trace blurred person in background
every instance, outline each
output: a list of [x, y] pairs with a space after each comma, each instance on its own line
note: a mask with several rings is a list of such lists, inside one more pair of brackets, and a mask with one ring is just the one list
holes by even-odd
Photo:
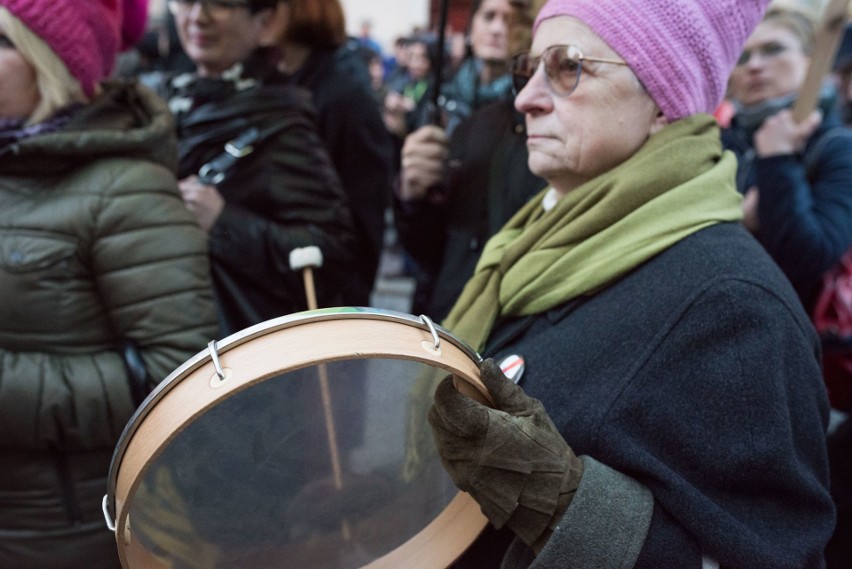
[[145, 18], [138, 3], [86, 0], [0, 0], [0, 291], [0, 514], [0, 567], [20, 569], [117, 569], [119, 565], [114, 535], [105, 528], [101, 505], [113, 451], [127, 421], [150, 390], [184, 361], [204, 348], [216, 333], [216, 315], [209, 274], [205, 236], [181, 201], [175, 176], [176, 142], [168, 109], [154, 94], [132, 82], [105, 81], [119, 49], [138, 39], [138, 26], [121, 18]]
[[287, 0], [281, 6], [284, 24], [280, 44], [282, 52], [281, 68], [289, 77], [289, 83], [311, 91], [315, 107], [319, 133], [348, 199], [355, 225], [357, 242], [350, 252], [353, 261], [352, 272], [347, 278], [342, 291], [342, 302], [347, 305], [368, 306], [382, 251], [385, 209], [389, 206], [393, 152], [391, 138], [384, 127], [379, 107], [375, 100], [369, 72], [358, 53], [357, 41], [347, 42], [344, 13], [338, 0]]
[[[445, 317], [471, 275], [487, 240], [531, 197], [545, 186], [545, 181], [530, 172], [527, 164], [526, 133], [523, 116], [514, 109], [511, 91], [498, 100], [484, 106], [462, 121], [450, 138], [444, 128], [433, 125], [423, 126], [407, 137], [402, 150], [401, 169], [395, 202], [395, 218], [400, 242], [416, 263], [417, 284], [411, 312], [426, 314], [437, 321]], [[531, 24], [544, 0], [522, 1], [513, 2], [512, 25], [505, 34], [507, 42], [500, 51], [508, 62], [508, 55], [529, 49]]]
[[361, 45], [370, 49], [382, 55], [382, 50], [381, 46], [372, 36], [372, 21], [368, 20], [362, 20], [360, 27], [360, 32], [357, 38], [357, 42]]
[[509, 73], [508, 61], [511, 54], [509, 50], [509, 36], [513, 18], [515, 13], [510, 0], [474, 0], [471, 7], [471, 15], [467, 31], [468, 52], [455, 73], [441, 88], [442, 99], [440, 103], [447, 116], [445, 127], [449, 134], [465, 118], [477, 109], [493, 101], [505, 99], [511, 92], [511, 77]]
[[393, 46], [393, 53], [389, 61], [385, 59], [385, 80], [390, 88], [398, 87], [407, 81], [409, 52], [408, 53], [409, 37], [403, 36], [396, 39]]
[[323, 307], [342, 304], [341, 293], [357, 258], [355, 229], [345, 194], [316, 129], [315, 115], [310, 92], [289, 84], [287, 78], [279, 72], [276, 44], [280, 31], [276, 11], [278, 0], [170, 0], [169, 8], [175, 16], [182, 47], [197, 67], [194, 73], [162, 76], [156, 86], [175, 116], [178, 139], [178, 177], [184, 203], [208, 235], [213, 282], [219, 308], [222, 334], [229, 334], [260, 322], [308, 308], [301, 273], [290, 269], [289, 256], [293, 249], [316, 245], [324, 258], [316, 280], [318, 301]]
[[793, 120], [791, 108], [807, 73], [814, 40], [813, 22], [800, 12], [771, 9], [749, 38], [729, 80], [728, 91], [736, 111], [730, 127], [723, 132], [723, 144], [737, 155], [739, 162], [737, 178], [738, 188], [744, 195], [744, 222], [790, 279], [806, 309], [811, 309], [824, 272], [836, 263], [852, 243], [852, 135], [844, 128], [834, 108], [836, 92], [827, 82], [822, 91], [818, 110], [799, 125]]
[[[817, 110], [801, 123], [795, 123], [791, 111], [807, 72], [814, 40], [813, 20], [796, 11], [774, 9], [769, 11], [748, 42], [730, 78], [728, 90], [736, 111], [730, 127], [723, 132], [723, 143], [739, 157], [738, 188], [743, 195], [744, 223], [766, 249], [791, 281], [807, 311], [812, 313], [822, 286], [823, 274], [837, 264], [852, 244], [852, 133], [842, 123], [836, 111], [836, 90], [830, 82], [824, 82]], [[835, 375], [833, 360], [826, 345], [824, 365], [830, 395], [835, 406], [847, 407], [851, 402], [838, 399], [842, 392], [847, 400], [850, 387], [834, 392], [831, 384]]]
[[834, 76], [837, 82], [838, 94], [838, 109], [843, 123], [848, 126], [852, 125], [852, 24], [847, 24], [834, 64]]
[[135, 47], [139, 57], [138, 65], [134, 71], [135, 75], [140, 75], [153, 72], [180, 73], [191, 72], [195, 69], [194, 63], [188, 57], [180, 44], [175, 19], [171, 11], [166, 8], [149, 20], [149, 24], [144, 34]]
[[369, 48], [363, 46], [359, 46], [357, 51], [368, 71], [373, 95], [377, 105], [381, 106], [389, 90], [384, 80], [384, 70], [383, 61], [381, 55]]
[[[729, 93], [736, 110], [730, 128], [723, 132], [723, 142], [739, 157], [738, 188], [745, 196], [743, 203], [744, 222], [790, 279], [807, 311], [812, 314], [822, 285], [823, 273], [835, 266], [852, 245], [852, 133], [843, 125], [837, 112], [835, 87], [826, 81], [822, 90], [818, 110], [801, 123], [795, 123], [791, 110], [805, 79], [815, 38], [813, 21], [804, 14], [786, 9], [774, 9], [769, 11], [747, 42], [729, 81]], [[846, 568], [852, 558], [852, 477], [852, 425], [847, 421], [830, 437], [829, 446], [833, 496], [838, 509], [837, 527], [826, 551], [826, 562], [831, 569]], [[823, 371], [832, 405], [840, 411], [850, 412], [851, 378], [836, 347], [823, 344]]]
[[434, 86], [433, 71], [437, 62], [437, 45], [430, 35], [417, 35], [408, 40], [408, 63], [406, 80], [391, 87], [385, 98], [383, 111], [385, 125], [388, 131], [394, 135], [396, 144], [396, 156], [401, 147], [402, 141], [408, 133], [429, 121], [431, 116], [431, 103]]
[[[409, 44], [408, 85], [417, 84], [422, 92], [432, 88], [440, 88], [439, 103], [443, 127], [449, 135], [459, 123], [477, 109], [497, 100], [502, 100], [511, 94], [511, 78], [509, 72], [509, 31], [514, 13], [510, 0], [475, 0], [472, 5], [467, 34], [467, 52], [454, 74], [448, 78], [442, 73], [442, 86], [433, 87], [437, 46], [431, 36], [413, 35]], [[427, 107], [433, 97], [420, 97], [409, 94], [407, 98], [397, 97], [385, 102], [386, 122], [393, 133], [402, 138], [431, 122], [435, 110]], [[421, 60], [428, 54], [431, 63], [427, 78], [413, 68], [411, 60], [419, 51], [411, 51], [415, 41], [423, 46]], [[449, 56], [445, 60], [445, 69], [452, 69], [452, 60]], [[403, 88], [392, 83], [391, 88], [401, 92]]]

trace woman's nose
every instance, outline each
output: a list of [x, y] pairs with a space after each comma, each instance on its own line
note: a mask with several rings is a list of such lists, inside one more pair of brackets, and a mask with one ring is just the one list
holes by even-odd
[[535, 113], [549, 112], [553, 106], [553, 96], [548, 86], [543, 66], [540, 64], [527, 83], [517, 95], [515, 99], [515, 109], [524, 114]]

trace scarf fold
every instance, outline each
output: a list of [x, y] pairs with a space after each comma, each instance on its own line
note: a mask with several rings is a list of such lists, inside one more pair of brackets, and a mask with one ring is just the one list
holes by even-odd
[[485, 65], [484, 61], [471, 57], [464, 60], [453, 77], [442, 89], [442, 93], [447, 99], [452, 100], [457, 104], [463, 104], [469, 107], [471, 111], [497, 100], [505, 98], [511, 92], [512, 82], [511, 74], [507, 73], [498, 77], [486, 84], [481, 83], [480, 76]]
[[718, 128], [713, 118], [702, 114], [676, 121], [655, 134], [627, 161], [564, 195], [552, 210], [544, 212], [541, 203], [546, 189], [523, 208], [487, 243], [476, 269], [443, 325], [478, 350], [482, 351], [496, 319], [541, 313], [580, 296], [591, 294], [613, 283], [635, 268], [689, 235], [713, 224], [741, 219], [741, 197], [735, 189], [736, 158], [729, 152], [722, 151]]
[[[753, 137], [754, 133], [760, 128], [766, 119], [782, 110], [792, 107], [798, 97], [798, 93], [791, 93], [779, 97], [768, 99], [752, 105], [744, 105], [738, 102], [734, 101], [735, 117], [736, 123], [747, 132], [749, 139]], [[819, 97], [819, 107], [826, 115], [836, 104], [837, 90], [834, 85], [827, 81], [821, 87]]]

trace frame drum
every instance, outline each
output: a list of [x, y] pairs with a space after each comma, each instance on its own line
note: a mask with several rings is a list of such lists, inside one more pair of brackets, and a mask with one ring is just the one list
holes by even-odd
[[425, 318], [376, 309], [336, 308], [304, 312], [272, 320], [244, 330], [208, 347], [178, 368], [149, 395], [126, 426], [113, 456], [104, 508], [108, 528], [115, 532], [119, 556], [124, 569], [207, 569], [308, 567], [312, 569], [397, 568], [435, 569], [447, 567], [471, 544], [488, 522], [473, 499], [457, 490], [441, 465], [426, 418], [436, 381], [452, 372], [459, 390], [485, 403], [491, 398], [479, 379], [479, 356], [459, 339]]

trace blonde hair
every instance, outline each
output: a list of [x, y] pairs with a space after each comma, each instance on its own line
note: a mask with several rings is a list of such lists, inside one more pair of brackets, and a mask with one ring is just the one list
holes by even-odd
[[810, 55], [812, 51], [815, 41], [815, 22], [807, 13], [795, 9], [779, 7], [771, 7], [766, 13], [762, 21], [772, 23], [786, 29], [792, 33], [799, 41], [805, 54]]
[[22, 57], [34, 68], [40, 100], [33, 112], [28, 118], [27, 124], [33, 124], [46, 120], [62, 109], [73, 103], [87, 103], [88, 99], [85, 95], [79, 81], [73, 77], [64, 63], [44, 41], [36, 35], [24, 24], [4, 7], [0, 5], [0, 26]]

